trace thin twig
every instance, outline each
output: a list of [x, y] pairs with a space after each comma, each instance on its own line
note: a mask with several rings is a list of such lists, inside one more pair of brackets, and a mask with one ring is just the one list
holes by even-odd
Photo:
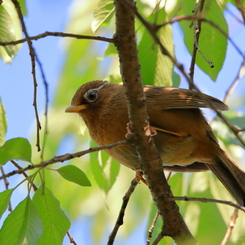
[[239, 18], [240, 16], [238, 18], [237, 14], [236, 14], [229, 8], [227, 7], [230, 5], [226, 6], [226, 9], [225, 9], [227, 13], [228, 13], [232, 16], [230, 17], [233, 17], [238, 23], [243, 24], [245, 23]]
[[176, 196], [170, 197], [172, 196], [166, 198], [170, 200], [181, 201], [196, 201], [206, 203], [217, 203], [227, 205], [233, 207], [234, 207], [243, 211], [244, 213], [245, 211], [245, 207], [241, 206], [230, 201], [219, 200], [217, 199], [200, 198], [199, 198], [183, 196], [178, 197]]
[[245, 62], [244, 60], [241, 64], [236, 77], [235, 78], [226, 92], [225, 96], [223, 101], [225, 102], [223, 103], [227, 103], [228, 100], [233, 91], [237, 85], [239, 81], [245, 74]]
[[185, 20], [200, 21], [205, 22], [209, 24], [219, 31], [223, 36], [227, 38], [239, 54], [240, 55], [241, 55], [244, 60], [245, 56], [243, 52], [235, 43], [223, 29], [218, 25], [212, 21], [209, 20], [202, 17], [194, 16], [190, 16], [182, 15], [180, 16], [174, 17], [174, 18], [166, 22], [161, 25], [158, 25], [157, 28], [159, 28], [168, 24], [173, 24], [171, 23], [179, 22]]
[[236, 222], [238, 215], [238, 209], [235, 209], [230, 219], [229, 225], [227, 229], [226, 233], [220, 245], [226, 245], [227, 242], [231, 234]]
[[[23, 175], [33, 188], [34, 192], [35, 191], [38, 189], [36, 185], [34, 184], [32, 180], [30, 180], [29, 176], [24, 172], [22, 172]], [[24, 169], [13, 160], [10, 160], [10, 161], [14, 166], [20, 170]]]
[[[41, 150], [40, 145], [40, 136], [41, 124], [39, 118], [37, 106], [37, 88], [38, 84], [37, 83], [35, 66], [36, 66], [35, 60], [36, 54], [31, 41], [29, 40], [27, 40], [28, 45], [30, 53], [29, 51], [29, 53], [31, 58], [32, 70], [31, 72], [33, 77], [34, 96], [33, 97], [33, 104], [36, 120], [36, 134], [37, 138], [36, 142], [37, 150], [39, 151]], [[21, 10], [19, 2], [16, 0], [12, 0], [13, 3], [18, 14], [18, 16], [20, 20], [22, 28], [22, 32], [23, 32], [26, 38], [30, 38], [29, 37], [25, 24]]]
[[38, 57], [39, 56], [36, 56], [36, 60], [38, 65], [39, 66], [42, 77], [45, 90], [45, 106], [44, 115], [45, 119], [43, 137], [42, 147], [41, 154], [41, 160], [43, 161], [44, 152], [45, 148], [46, 141], [48, 133], [48, 104], [49, 100], [48, 89], [48, 83], [46, 79], [45, 73], [41, 62]]
[[70, 243], [75, 244], [73, 245], [77, 245], [77, 244], [69, 232], [66, 233], [70, 241]]
[[125, 195], [124, 194], [123, 200], [116, 223], [110, 235], [108, 240], [107, 245], [111, 245], [113, 244], [118, 231], [121, 225], [123, 225], [124, 221], [123, 220], [126, 208], [130, 198], [135, 189], [139, 182], [135, 177], [131, 182], [131, 184], [128, 190]]
[[147, 244], [148, 245], [150, 245], [150, 242], [152, 238], [152, 234], [154, 230], [157, 220], [159, 216], [159, 212], [157, 211], [155, 215], [151, 225], [148, 231]]
[[245, 8], [242, 2], [240, 1], [242, 0], [235, 0], [236, 2], [237, 7], [241, 13], [241, 14], [243, 18], [244, 23], [245, 25]]
[[[2, 165], [0, 165], [0, 171], [1, 171], [5, 186], [5, 189], [8, 190], [9, 189], [8, 186], [9, 188], [9, 183], [6, 177], [4, 177], [5, 175], [5, 173]], [[11, 202], [9, 202], [8, 207], [9, 212], [12, 212], [12, 207]]]
[[[199, 20], [198, 20], [196, 25], [196, 21], [193, 21], [194, 40], [193, 47], [193, 51], [192, 56], [191, 63], [189, 71], [190, 79], [192, 82], [189, 86], [190, 89], [193, 89], [194, 74], [194, 70], [195, 68], [197, 51], [198, 51], [202, 54], [200, 51], [198, 43], [199, 43], [199, 38], [201, 31], [201, 23], [203, 23]], [[193, 14], [194, 16], [201, 15], [203, 10], [205, 0], [200, 0], [202, 1], [197, 1], [195, 5], [195, 9], [193, 10]], [[199, 5], [197, 4], [200, 3]]]
[[158, 234], [158, 236], [157, 237], [152, 244], [152, 245], [156, 245], [159, 244], [159, 243], [164, 237], [165, 236], [162, 231]]
[[[148, 231], [147, 245], [151, 243], [150, 242], [152, 237], [153, 230], [154, 232], [155, 225], [159, 216], [159, 212], [157, 211], [153, 220], [151, 226]], [[167, 174], [166, 178], [167, 183], [170, 178], [172, 174], [172, 172], [168, 172], [168, 176]]]
[[48, 31], [41, 34], [35, 35], [37, 36], [27, 37], [23, 39], [7, 42], [0, 42], [0, 46], [15, 45], [33, 40], [38, 40], [42, 38], [49, 36], [68, 37], [74, 38], [76, 39], [93, 40], [102, 41], [110, 43], [113, 43], [115, 39], [98, 36], [95, 36], [83, 35], [67, 33], [59, 32], [48, 32]]
[[13, 171], [7, 174], [0, 177], [0, 180], [5, 178], [8, 177], [12, 176], [16, 174], [21, 174], [26, 171], [37, 168], [43, 168], [51, 164], [58, 162], [63, 162], [74, 158], [83, 156], [84, 155], [89, 153], [98, 151], [106, 149], [110, 149], [114, 147], [127, 144], [129, 141], [130, 140], [125, 140], [113, 144], [97, 147], [90, 148], [87, 150], [81, 151], [74, 153], [70, 153], [58, 156], [53, 157], [53, 158], [46, 161], [42, 161], [41, 163], [34, 165], [30, 165], [25, 168]]

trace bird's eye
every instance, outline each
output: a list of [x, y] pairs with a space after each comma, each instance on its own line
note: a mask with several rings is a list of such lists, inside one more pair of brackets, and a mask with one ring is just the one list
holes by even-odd
[[98, 98], [98, 92], [95, 90], [88, 90], [84, 95], [84, 97], [87, 101], [92, 102], [96, 101]]

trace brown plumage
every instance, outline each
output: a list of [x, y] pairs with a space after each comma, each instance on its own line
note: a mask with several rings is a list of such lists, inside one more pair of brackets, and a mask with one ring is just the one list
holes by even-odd
[[[156, 129], [157, 133], [153, 138], [162, 160], [164, 168], [168, 170], [180, 172], [191, 172], [211, 170], [219, 179], [240, 205], [245, 206], [245, 172], [234, 162], [229, 157], [220, 147], [217, 140], [199, 108], [204, 108], [209, 106], [207, 99], [218, 110], [228, 110], [228, 107], [222, 102], [215, 98], [192, 90], [166, 87], [145, 86], [144, 91], [146, 96], [147, 110], [151, 127]], [[80, 87], [75, 94], [72, 100], [72, 105], [65, 111], [79, 113], [84, 120], [94, 141], [100, 146], [114, 143], [125, 139], [128, 118], [125, 95], [123, 86], [113, 83], [97, 80], [85, 84]], [[129, 144], [117, 147], [105, 151], [119, 162], [136, 171], [140, 171], [137, 154], [133, 146]]]

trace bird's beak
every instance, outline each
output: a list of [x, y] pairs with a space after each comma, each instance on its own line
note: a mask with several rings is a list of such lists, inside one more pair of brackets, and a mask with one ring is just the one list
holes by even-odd
[[67, 108], [66, 108], [65, 112], [78, 113], [79, 113], [83, 110], [86, 109], [86, 105], [81, 105], [77, 106], [71, 106]]

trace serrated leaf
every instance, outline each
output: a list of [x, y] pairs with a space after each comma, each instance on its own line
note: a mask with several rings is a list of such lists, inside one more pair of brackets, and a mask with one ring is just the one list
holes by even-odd
[[[9, 14], [3, 6], [0, 6], [0, 41], [3, 42], [7, 42], [12, 41], [16, 39], [14, 32], [13, 22], [10, 15]], [[3, 46], [3, 47], [9, 56], [12, 58], [15, 53], [15, 46], [13, 45], [6, 45], [8, 46]]]
[[64, 178], [69, 181], [77, 184], [83, 186], [91, 186], [91, 184], [89, 180], [83, 171], [77, 167], [73, 165], [68, 165], [63, 167], [62, 167], [58, 169], [57, 170], [60, 175]]
[[[138, 46], [140, 63], [141, 63], [141, 72], [143, 84], [147, 85], [168, 86], [172, 86], [172, 80], [173, 64], [167, 56], [163, 55], [158, 45], [154, 44], [152, 37], [146, 29], [142, 36], [142, 38]], [[161, 28], [158, 34], [160, 40], [167, 50], [174, 56], [174, 49], [172, 37], [172, 27], [169, 25]], [[161, 9], [157, 14], [159, 22], [163, 22], [167, 20], [167, 16], [164, 9]], [[155, 15], [150, 16], [150, 21], [153, 21]]]
[[40, 187], [35, 193], [33, 197], [33, 202], [36, 208], [43, 223], [44, 230], [42, 235], [38, 242], [38, 245], [48, 244], [57, 245], [62, 244], [64, 237], [70, 226], [70, 222], [61, 208], [58, 200], [54, 196], [50, 190], [44, 187]]
[[4, 164], [10, 160], [15, 159], [23, 160], [24, 161], [31, 162], [31, 146], [27, 139], [23, 138], [14, 138], [14, 139], [7, 140], [1, 148], [0, 146], [0, 153], [1, 157], [0, 160], [0, 164]]
[[108, 25], [109, 22], [111, 18], [115, 8], [114, 5], [114, 1], [110, 0], [100, 0], [94, 12], [94, 19], [92, 23], [92, 31], [95, 33], [98, 29], [99, 27], [103, 25], [104, 26]]
[[9, 214], [4, 223], [0, 232], [0, 244], [17, 245], [35, 245], [40, 237], [43, 231], [42, 223], [37, 211], [34, 206], [31, 199], [27, 197]]
[[0, 99], [0, 146], [2, 146], [3, 145], [5, 141], [5, 137], [7, 129], [7, 123], [5, 111], [2, 103]]
[[[222, 35], [219, 31], [210, 24], [202, 22], [201, 29], [198, 46], [201, 51], [208, 61], [213, 62], [211, 63], [215, 66], [211, 69], [210, 65], [200, 53], [201, 52], [197, 52], [196, 63], [205, 73], [209, 75], [212, 80], [215, 81], [223, 65], [225, 59], [227, 46], [227, 38]], [[217, 1], [206, 1], [204, 4], [204, 8], [202, 12], [202, 17], [207, 19], [218, 25], [225, 33], [228, 33], [228, 27], [225, 19], [223, 13], [223, 9], [218, 5]], [[184, 33], [184, 40], [187, 47], [191, 55], [193, 51], [194, 37], [194, 33], [193, 29], [195, 25], [191, 25], [191, 21], [180, 21], [181, 27]], [[192, 9], [194, 8], [195, 2], [194, 0], [190, 0], [183, 4], [183, 14], [188, 15], [192, 15]]]
[[8, 189], [10, 190], [6, 190], [0, 193], [0, 218], [1, 218], [3, 213], [4, 213], [7, 208], [8, 204], [9, 204], [12, 193], [15, 190], [13, 189]]

